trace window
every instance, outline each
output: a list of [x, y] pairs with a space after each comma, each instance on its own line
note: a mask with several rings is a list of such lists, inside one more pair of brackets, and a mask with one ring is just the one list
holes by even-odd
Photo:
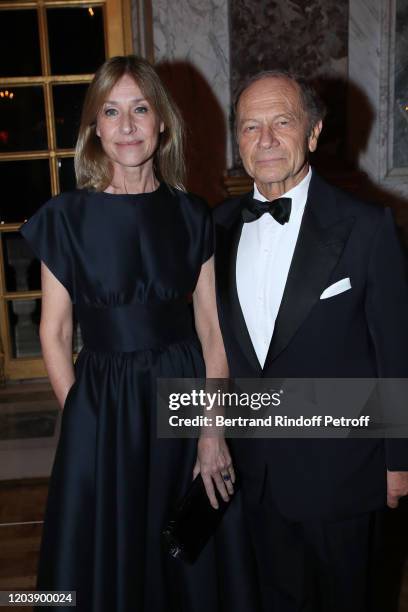
[[96, 2], [85, 2], [81, 0], [31, 0], [4, 2], [0, 0], [0, 19], [2, 34], [0, 38], [0, 183], [2, 187], [0, 202], [0, 323], [3, 375], [10, 379], [27, 378], [45, 376], [45, 370], [41, 359], [38, 332], [41, 305], [40, 278], [40, 266], [18, 232], [21, 223], [50, 197], [75, 186], [73, 158], [82, 102], [88, 85], [96, 69], [107, 57], [132, 52], [130, 0], [104, 0]]

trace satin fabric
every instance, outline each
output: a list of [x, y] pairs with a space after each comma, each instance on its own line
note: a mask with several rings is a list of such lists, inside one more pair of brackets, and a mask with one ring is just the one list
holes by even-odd
[[117, 195], [77, 190], [52, 199], [22, 227], [23, 234], [37, 254], [69, 292], [80, 324], [85, 344], [75, 365], [76, 380], [67, 396], [62, 419], [61, 434], [51, 478], [40, 559], [38, 588], [45, 590], [75, 590], [79, 612], [230, 612], [255, 612], [257, 608], [252, 561], [241, 516], [241, 499], [237, 497], [225, 516], [217, 534], [192, 568], [168, 557], [161, 540], [161, 532], [176, 501], [183, 495], [191, 479], [196, 453], [196, 441], [158, 439], [156, 435], [156, 380], [160, 377], [201, 377], [205, 375], [201, 348], [194, 331], [186, 299], [194, 290], [202, 265], [213, 253], [212, 227], [207, 207], [197, 198], [167, 188], [163, 183], [155, 193], [136, 195]]

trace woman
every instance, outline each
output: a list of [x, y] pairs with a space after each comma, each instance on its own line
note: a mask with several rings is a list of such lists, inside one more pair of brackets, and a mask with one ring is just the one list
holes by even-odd
[[[211, 502], [215, 505], [214, 482], [226, 500], [233, 490], [234, 473], [228, 449], [223, 440], [200, 440], [198, 450], [192, 440], [157, 440], [156, 431], [155, 380], [159, 377], [227, 377], [227, 365], [216, 313], [211, 222], [204, 202], [183, 191], [182, 125], [179, 114], [153, 68], [144, 60], [130, 56], [109, 59], [97, 72], [86, 96], [76, 151], [75, 165], [79, 190], [60, 195], [47, 203], [22, 227], [22, 232], [42, 262], [42, 313], [40, 331], [44, 359], [51, 382], [63, 411], [61, 434], [50, 485], [40, 561], [38, 585], [41, 589], [76, 590], [78, 610], [89, 612], [128, 612], [132, 610], [153, 612], [219, 610], [217, 602], [214, 554], [210, 544], [194, 567], [186, 569], [178, 562], [169, 560], [159, 537], [173, 503], [183, 494], [191, 479], [195, 460], [195, 473], [201, 470]], [[72, 362], [73, 305], [82, 330], [84, 346], [73, 369]], [[193, 329], [186, 296], [192, 293], [198, 340]], [[239, 589], [231, 598], [231, 609], [242, 596]]]

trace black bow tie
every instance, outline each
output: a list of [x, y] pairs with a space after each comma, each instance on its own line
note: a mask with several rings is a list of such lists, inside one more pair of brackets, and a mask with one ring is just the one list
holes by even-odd
[[242, 216], [244, 223], [249, 223], [258, 219], [264, 214], [267, 213], [271, 214], [274, 219], [279, 223], [283, 225], [289, 221], [291, 210], [292, 198], [282, 197], [270, 202], [268, 201], [263, 202], [253, 198], [249, 202], [247, 206], [242, 211]]

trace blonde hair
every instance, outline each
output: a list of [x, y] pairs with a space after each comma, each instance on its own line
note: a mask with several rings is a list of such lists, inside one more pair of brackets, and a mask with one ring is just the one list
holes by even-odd
[[83, 107], [75, 155], [75, 169], [78, 188], [89, 188], [99, 191], [105, 190], [111, 184], [113, 173], [112, 166], [102, 147], [100, 139], [96, 134], [96, 122], [98, 114], [113, 87], [125, 75], [131, 76], [135, 81], [158, 117], [164, 123], [164, 130], [159, 137], [159, 143], [153, 159], [154, 171], [157, 178], [172, 187], [184, 190], [185, 167], [184, 156], [184, 127], [181, 115], [152, 65], [144, 59], [133, 55], [114, 57], [108, 60], [98, 69], [87, 91]]

